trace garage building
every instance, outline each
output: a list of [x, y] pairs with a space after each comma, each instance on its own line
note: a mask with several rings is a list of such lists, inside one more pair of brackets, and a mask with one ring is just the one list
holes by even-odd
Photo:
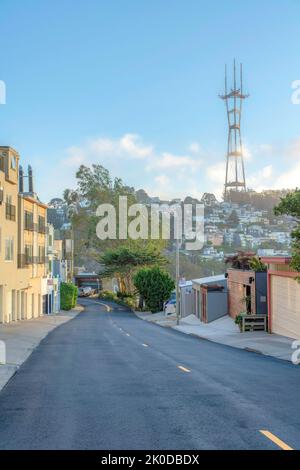
[[291, 258], [287, 257], [262, 257], [262, 261], [268, 266], [268, 300], [269, 332], [274, 333], [296, 339], [300, 339], [300, 284], [295, 278], [300, 274], [290, 269], [290, 264]]

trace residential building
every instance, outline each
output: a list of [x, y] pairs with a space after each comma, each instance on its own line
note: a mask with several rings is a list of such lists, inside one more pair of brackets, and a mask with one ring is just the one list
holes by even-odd
[[0, 322], [4, 323], [22, 319], [36, 318], [43, 313], [43, 281], [47, 276], [48, 269], [46, 255], [46, 212], [47, 206], [40, 201], [34, 191], [32, 169], [28, 167], [28, 191], [24, 191], [24, 174], [19, 162], [19, 155], [12, 147], [0, 146], [0, 153], [0, 292]]
[[193, 285], [192, 281], [186, 281], [179, 283], [180, 295], [179, 310], [180, 308], [180, 317], [183, 318], [190, 315], [194, 313], [194, 298]]
[[261, 259], [268, 267], [268, 325], [270, 333], [275, 333], [292, 338], [300, 339], [300, 284], [296, 279], [300, 275], [290, 267], [291, 258], [284, 256], [267, 256]]
[[243, 312], [250, 314], [267, 314], [267, 272], [254, 272], [253, 270], [228, 268], [227, 272], [228, 296], [228, 314], [233, 318]]
[[208, 323], [226, 315], [228, 307], [227, 302], [227, 283], [224, 275], [217, 275], [208, 277], [192, 280], [194, 299], [193, 305], [194, 309], [193, 313], [204, 323]]

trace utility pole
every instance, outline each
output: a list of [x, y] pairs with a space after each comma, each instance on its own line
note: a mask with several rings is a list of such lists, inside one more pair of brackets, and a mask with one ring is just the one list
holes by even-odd
[[179, 325], [180, 313], [180, 291], [179, 287], [180, 275], [180, 267], [179, 250], [182, 238], [182, 219], [181, 210], [180, 210], [176, 212], [175, 210], [174, 215], [174, 222], [176, 225], [174, 232], [176, 231], [176, 321], [177, 325]]
[[177, 325], [179, 325], [180, 313], [180, 291], [179, 287], [180, 273], [180, 267], [179, 246], [179, 222], [177, 219], [176, 227], [177, 225], [176, 244], [176, 321]]

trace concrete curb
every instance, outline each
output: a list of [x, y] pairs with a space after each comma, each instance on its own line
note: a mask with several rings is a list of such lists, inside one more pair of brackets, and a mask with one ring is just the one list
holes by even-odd
[[[169, 323], [159, 320], [155, 321], [155, 320], [148, 319], [146, 315], [141, 315], [141, 312], [133, 311], [138, 318], [154, 325], [166, 328], [172, 328], [180, 333], [188, 335], [198, 339], [209, 341], [212, 343], [219, 344], [237, 349], [243, 350], [253, 354], [254, 353], [266, 357], [270, 357], [292, 363], [292, 353], [291, 344], [294, 340], [287, 338], [283, 338], [286, 343], [286, 351], [281, 353], [273, 349], [273, 351], [259, 350], [253, 342], [253, 347], [248, 344], [247, 346], [241, 344], [236, 344], [232, 341], [228, 340], [228, 338], [224, 338], [224, 341], [206, 336], [192, 332], [184, 331], [179, 325], [179, 327], [170, 319]], [[276, 348], [275, 344], [269, 349]], [[239, 338], [244, 340], [244, 337]]]
[[78, 304], [75, 308], [69, 311], [61, 311], [57, 314], [44, 315], [35, 319], [25, 320], [7, 324], [0, 325], [0, 340], [4, 341], [6, 346], [6, 364], [0, 364], [0, 392], [14, 375], [25, 361], [29, 358], [31, 354], [39, 345], [44, 338], [53, 330], [67, 322], [77, 317], [85, 308]]

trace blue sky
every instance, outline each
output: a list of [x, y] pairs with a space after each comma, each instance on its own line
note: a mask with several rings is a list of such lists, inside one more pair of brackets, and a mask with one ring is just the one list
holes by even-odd
[[224, 104], [218, 97], [223, 88], [224, 63], [232, 64], [234, 57], [244, 64], [244, 85], [251, 95], [244, 107], [242, 130], [245, 147], [248, 186], [258, 189], [296, 186], [300, 172], [300, 107], [291, 103], [291, 83], [300, 78], [299, 32], [300, 4], [299, 0], [222, 0], [209, 2], [200, 0], [25, 0], [0, 0], [1, 29], [0, 66], [0, 80], [5, 81], [7, 89], [6, 105], [0, 105], [0, 143], [16, 147], [24, 164], [31, 163], [35, 171], [37, 188], [41, 198], [48, 202], [50, 197], [59, 196], [64, 188], [74, 186], [74, 174], [79, 164], [101, 163], [130, 185], [145, 188], [150, 194], [165, 197], [200, 196], [203, 191], [215, 191], [220, 194], [224, 177], [227, 131]]

